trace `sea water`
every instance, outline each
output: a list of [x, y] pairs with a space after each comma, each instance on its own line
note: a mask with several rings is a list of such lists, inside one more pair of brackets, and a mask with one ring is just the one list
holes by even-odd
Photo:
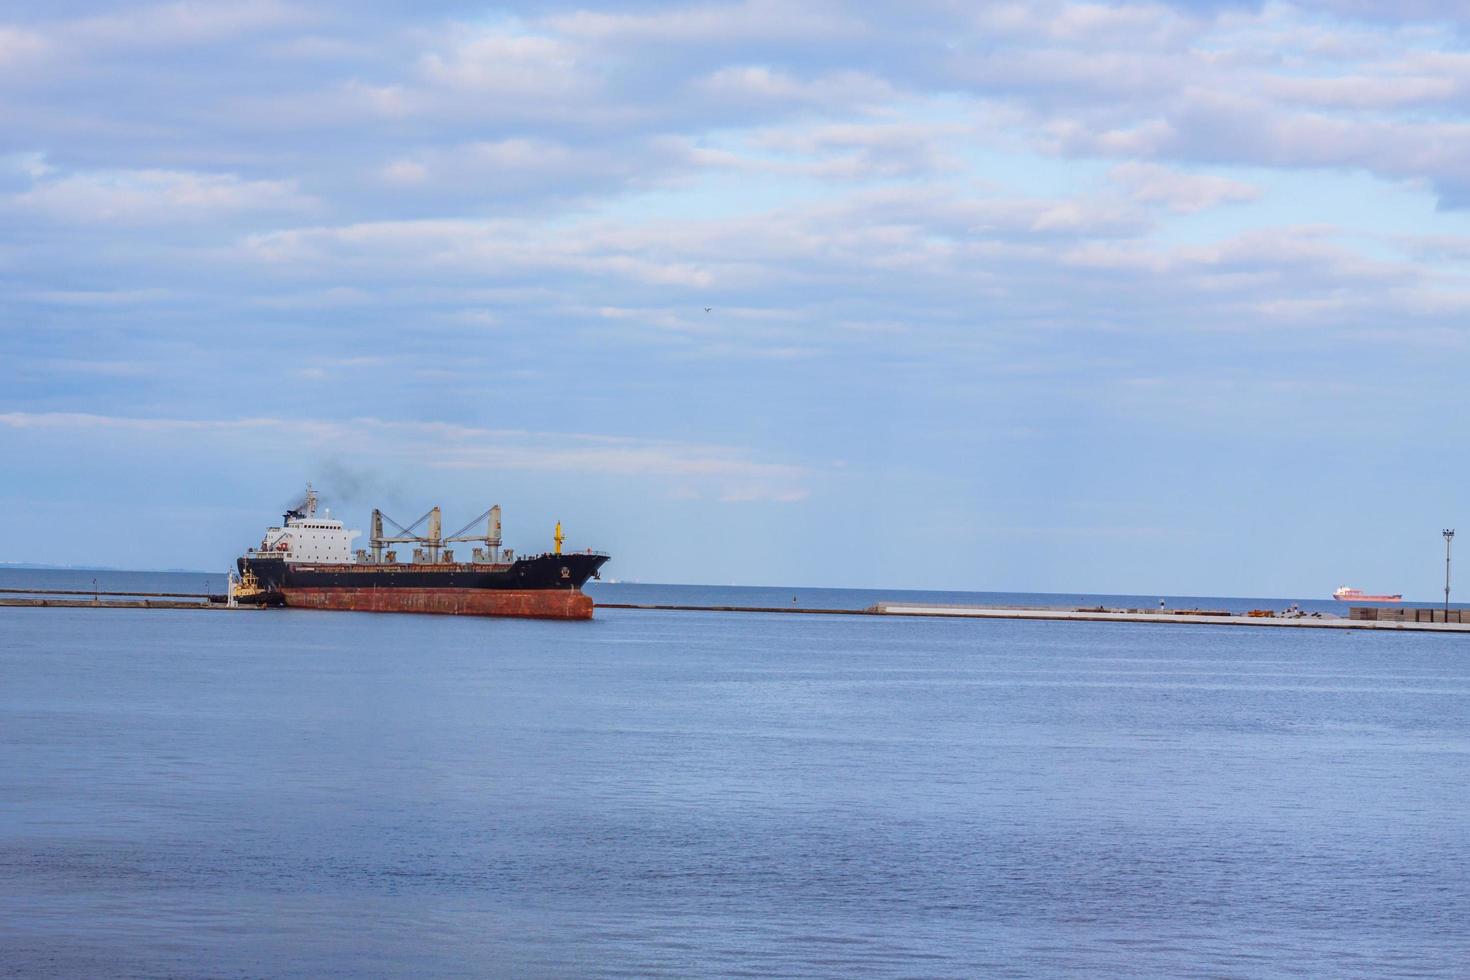
[[[0, 972], [26, 976], [560, 976], [577, 975], [1182, 976], [1464, 976], [1470, 938], [1470, 638], [1438, 635], [1070, 622], [991, 622], [604, 609], [584, 623], [272, 610], [215, 611], [0, 608]], [[143, 591], [199, 591], [190, 580], [115, 578], [111, 585]], [[689, 591], [628, 590], [626, 601], [689, 601]]]

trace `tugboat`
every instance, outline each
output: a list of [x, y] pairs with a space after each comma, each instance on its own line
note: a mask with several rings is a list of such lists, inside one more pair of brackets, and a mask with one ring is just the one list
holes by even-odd
[[[319, 517], [317, 492], [308, 483], [304, 500], [283, 514], [281, 525], [268, 528], [259, 543], [236, 561], [242, 587], [235, 592], [239, 601], [264, 605], [339, 610], [434, 613], [560, 619], [591, 619], [594, 602], [580, 589], [610, 559], [606, 553], [593, 551], [565, 552], [561, 522], [557, 522], [551, 552], [520, 558], [501, 544], [501, 508], [496, 504], [453, 535], [441, 535], [441, 510], [436, 506], [406, 527], [374, 509], [368, 549], [352, 549], [361, 532], [347, 529], [327, 511]], [[453, 543], [477, 543], [468, 562], [456, 560]], [[411, 561], [402, 561], [390, 545], [414, 544]], [[385, 522], [398, 532], [385, 536]], [[467, 533], [483, 525], [484, 533]]]

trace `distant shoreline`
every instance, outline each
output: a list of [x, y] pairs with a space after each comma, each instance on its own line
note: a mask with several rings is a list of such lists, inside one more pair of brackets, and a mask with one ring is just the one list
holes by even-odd
[[67, 565], [30, 562], [20, 562], [0, 561], [0, 569], [28, 570], [83, 571], [136, 573], [166, 573], [210, 575], [223, 573], [217, 571], [182, 568], [126, 568], [113, 566]]

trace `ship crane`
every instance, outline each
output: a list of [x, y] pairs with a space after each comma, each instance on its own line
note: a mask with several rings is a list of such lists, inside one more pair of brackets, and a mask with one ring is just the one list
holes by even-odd
[[[436, 506], [406, 527], [377, 509], [373, 510], [370, 542], [373, 563], [382, 563], [384, 559], [384, 546], [392, 544], [414, 544], [423, 546], [427, 552], [427, 561], [438, 564], [442, 555], [453, 555], [443, 547], [456, 542], [483, 542], [486, 546], [485, 553], [476, 548], [476, 559], [483, 557], [493, 563], [509, 557], [509, 552], [501, 554], [501, 509], [498, 503], [449, 536], [441, 536], [441, 509]], [[466, 533], [483, 521], [486, 531], [483, 535]], [[384, 521], [398, 531], [397, 537], [384, 535]], [[415, 533], [426, 521], [426, 534]]]

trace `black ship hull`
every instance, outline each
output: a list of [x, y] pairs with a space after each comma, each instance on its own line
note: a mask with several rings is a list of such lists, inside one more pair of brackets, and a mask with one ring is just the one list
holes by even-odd
[[547, 554], [519, 559], [509, 564], [383, 564], [367, 563], [337, 564], [290, 562], [275, 557], [247, 556], [239, 559], [237, 564], [242, 577], [247, 570], [253, 573], [266, 592], [278, 592], [296, 588], [449, 588], [534, 590], [545, 589], [580, 589], [610, 557], [596, 553], [573, 553], [561, 555]]
[[275, 556], [249, 555], [237, 560], [241, 577], [253, 575], [260, 593], [240, 601], [295, 607], [366, 611], [433, 612], [478, 615], [573, 619], [591, 618], [593, 602], [579, 590], [609, 558], [591, 552], [541, 555], [498, 564], [409, 564], [288, 562]]

